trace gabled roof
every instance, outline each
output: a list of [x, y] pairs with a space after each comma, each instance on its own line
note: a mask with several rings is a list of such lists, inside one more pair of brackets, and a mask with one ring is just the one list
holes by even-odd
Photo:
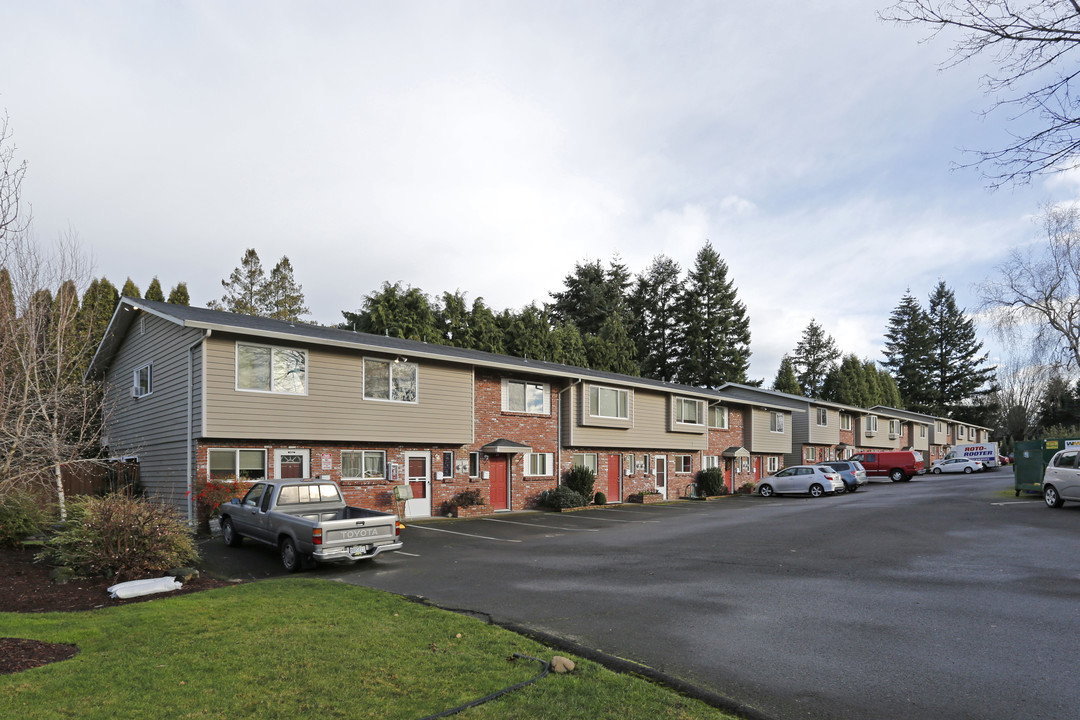
[[183, 327], [249, 336], [267, 340], [275, 340], [342, 348], [351, 350], [401, 354], [411, 359], [425, 359], [459, 363], [526, 374], [615, 383], [620, 385], [717, 400], [719, 396], [714, 390], [632, 376], [443, 345], [389, 337], [298, 322], [289, 322], [202, 308], [126, 297], [121, 299], [87, 372], [87, 376], [102, 376], [112, 361], [139, 310], [143, 311]]
[[785, 409], [791, 409], [795, 404], [828, 407], [855, 414], [864, 414], [868, 411], [863, 408], [859, 408], [823, 400], [752, 386], [729, 382], [718, 388], [722, 396], [725, 390], [755, 393], [771, 397]]
[[905, 418], [926, 421], [928, 424], [932, 422], [941, 421], [958, 424], [988, 431], [993, 429], [969, 422], [937, 416], [933, 416], [908, 410], [904, 410], [878, 405], [871, 409], [890, 413]]

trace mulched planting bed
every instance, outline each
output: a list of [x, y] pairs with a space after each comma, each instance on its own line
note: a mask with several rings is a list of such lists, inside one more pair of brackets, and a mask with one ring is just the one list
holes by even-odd
[[[34, 561], [34, 551], [22, 549], [0, 549], [0, 612], [62, 612], [81, 611], [148, 601], [170, 596], [226, 586], [231, 583], [203, 576], [186, 581], [180, 590], [126, 599], [111, 598], [106, 589], [118, 582], [110, 578], [76, 579], [62, 585], [53, 583], [49, 576], [51, 567]], [[35, 640], [14, 638], [0, 638], [0, 674], [7, 674], [70, 658], [79, 651], [75, 646], [40, 642]]]

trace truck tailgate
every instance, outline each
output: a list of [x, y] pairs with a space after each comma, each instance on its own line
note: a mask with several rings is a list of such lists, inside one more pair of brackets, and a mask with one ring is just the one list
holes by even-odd
[[395, 524], [393, 520], [376, 523], [370, 523], [363, 525], [358, 525], [354, 523], [348, 523], [348, 526], [332, 526], [324, 528], [323, 539], [323, 545], [339, 545], [366, 544], [395, 541]]

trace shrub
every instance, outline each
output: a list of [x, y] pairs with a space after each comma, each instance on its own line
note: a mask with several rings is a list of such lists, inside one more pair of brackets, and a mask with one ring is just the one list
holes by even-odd
[[253, 483], [237, 482], [233, 481], [227, 482], [210, 480], [203, 484], [195, 496], [196, 503], [206, 510], [206, 517], [215, 517], [219, 515], [219, 508], [221, 504], [227, 503], [234, 498], [243, 496]]
[[121, 494], [114, 494], [103, 497], [82, 497], [68, 503], [68, 522], [47, 543], [39, 557], [53, 564], [70, 567], [79, 575], [86, 577], [103, 576], [119, 579], [135, 579], [160, 574], [169, 569], [196, 562], [198, 555], [192, 534], [175, 509], [158, 502]]
[[593, 496], [593, 490], [595, 479], [595, 474], [592, 469], [582, 466], [574, 466], [568, 471], [564, 482], [565, 486], [576, 492], [585, 498], [589, 498]]
[[596, 505], [607, 505], [607, 499], [606, 495], [602, 492], [597, 492], [594, 497], [593, 502]]
[[560, 486], [543, 494], [542, 500], [547, 506], [555, 508], [567, 508], [582, 507], [588, 504], [586, 497], [575, 491], [565, 485]]
[[698, 471], [695, 479], [697, 484], [699, 494], [709, 496], [726, 495], [728, 492], [725, 482], [724, 474], [722, 469], [714, 467]]
[[752, 494], [755, 489], [755, 483], [752, 481], [744, 481], [739, 488], [739, 492], [747, 494]]
[[44, 531], [52, 519], [51, 508], [41, 502], [38, 496], [26, 489], [11, 488], [0, 491], [0, 546], [13, 547], [27, 537], [40, 534]]
[[450, 498], [447, 504], [453, 507], [467, 507], [485, 505], [485, 499], [477, 488], [460, 491]]

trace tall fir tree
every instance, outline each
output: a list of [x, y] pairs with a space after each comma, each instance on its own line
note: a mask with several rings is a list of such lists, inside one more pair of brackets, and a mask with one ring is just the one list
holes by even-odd
[[1080, 424], [1080, 399], [1078, 391], [1080, 387], [1071, 387], [1067, 380], [1058, 373], [1049, 378], [1038, 405], [1038, 426], [1043, 437], [1051, 437], [1048, 433], [1051, 428], [1074, 427]]
[[872, 406], [869, 385], [866, 375], [866, 366], [853, 354], [847, 354], [842, 359], [839, 365], [829, 372], [823, 384], [821, 399], [855, 407], [868, 408]]
[[260, 294], [263, 305], [260, 314], [273, 319], [295, 322], [303, 322], [303, 317], [311, 312], [306, 306], [302, 286], [295, 281], [293, 268], [288, 256], [283, 256], [272, 270]]
[[144, 296], [146, 300], [164, 302], [165, 300], [161, 284], [157, 276], [154, 276]]
[[186, 282], [179, 282], [171, 291], [167, 300], [168, 303], [186, 306], [190, 305], [190, 297]]
[[732, 280], [728, 278], [728, 266], [707, 241], [695, 257], [695, 265], [689, 273], [678, 304], [678, 330], [674, 339], [680, 363], [676, 375], [678, 381], [690, 385], [715, 388], [727, 382], [745, 383], [751, 353], [749, 321], [745, 306], [737, 297], [737, 290]]
[[606, 319], [596, 335], [585, 336], [584, 344], [589, 368], [602, 371], [613, 372], [629, 375], [637, 375], [639, 371], [635, 356], [635, 349], [621, 315], [613, 314]]
[[942, 414], [954, 411], [963, 404], [968, 404], [991, 391], [996, 369], [988, 365], [988, 353], [980, 353], [983, 347], [982, 341], [978, 341], [973, 320], [967, 317], [963, 309], [958, 308], [953, 291], [947, 287], [944, 281], [940, 281], [929, 297], [927, 314], [933, 346], [929, 378], [933, 386], [937, 413]]
[[776, 391], [796, 395], [802, 395], [803, 393], [795, 373], [794, 365], [792, 359], [789, 355], [785, 354], [781, 360], [776, 377], [771, 388]]
[[435, 324], [435, 315], [428, 298], [420, 289], [409, 286], [403, 288], [400, 282], [392, 284], [384, 281], [381, 290], [365, 296], [362, 310], [357, 313], [342, 311], [346, 320], [345, 327], [357, 331], [426, 342], [435, 342], [442, 336]]
[[919, 412], [932, 413], [938, 408], [938, 397], [930, 376], [934, 361], [934, 345], [929, 318], [916, 299], [908, 290], [890, 316], [888, 328], [885, 334], [885, 360], [883, 364], [891, 373], [906, 408]]
[[815, 398], [820, 397], [825, 378], [834, 367], [841, 354], [833, 338], [825, 333], [822, 326], [812, 319], [804, 331], [791, 359], [797, 374], [797, 379], [803, 395]]
[[476, 298], [471, 305], [468, 330], [469, 334], [468, 346], [472, 349], [501, 354], [505, 352], [503, 331], [499, 326], [494, 312], [486, 304], [482, 298]]
[[551, 361], [578, 367], [588, 367], [588, 360], [585, 342], [575, 324], [567, 322], [556, 326], [552, 331], [550, 337], [552, 349]]
[[678, 366], [675, 339], [679, 297], [682, 285], [680, 277], [681, 270], [678, 264], [667, 255], [656, 255], [648, 268], [637, 276], [633, 291], [629, 299], [631, 311], [635, 319], [631, 331], [637, 351], [642, 376], [667, 382], [674, 380]]
[[245, 251], [241, 261], [241, 265], [234, 269], [227, 280], [222, 280], [221, 284], [225, 291], [220, 300], [208, 302], [208, 307], [251, 316], [264, 316], [267, 305], [266, 300], [266, 276], [260, 259], [254, 247]]
[[120, 291], [122, 296], [134, 298], [141, 298], [142, 296], [139, 288], [129, 276]]
[[500, 316], [500, 321], [504, 328], [505, 348], [509, 354], [519, 357], [538, 360], [548, 360], [551, 355], [551, 324], [547, 310], [531, 303], [516, 313], [506, 310]]
[[100, 343], [120, 299], [120, 293], [106, 277], [91, 280], [81, 299], [78, 320], [78, 324], [81, 332], [94, 339], [94, 344]]
[[469, 307], [465, 295], [460, 291], [452, 293], [447, 291], [442, 294], [441, 302], [437, 303], [434, 309], [436, 326], [440, 335], [439, 342], [455, 347], [467, 348], [471, 347], [469, 326], [470, 318]]

